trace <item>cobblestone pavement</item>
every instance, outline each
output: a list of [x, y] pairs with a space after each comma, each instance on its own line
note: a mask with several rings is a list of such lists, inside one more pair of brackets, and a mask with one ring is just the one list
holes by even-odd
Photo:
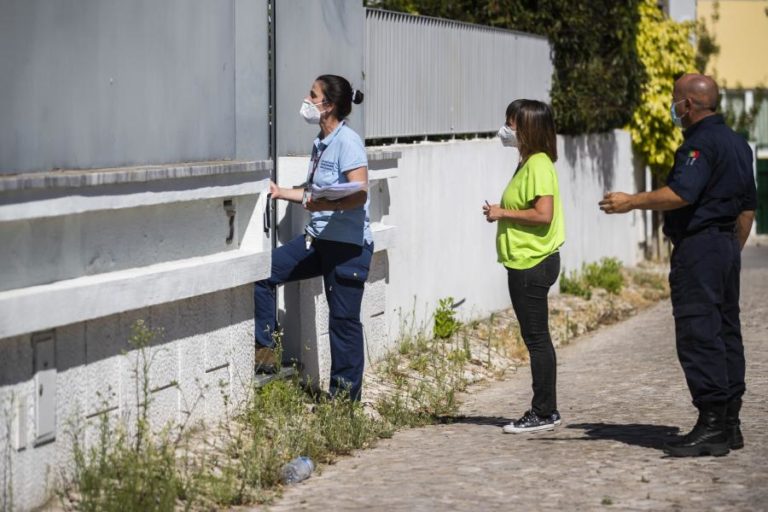
[[380, 510], [385, 511], [440, 510], [768, 510], [768, 435], [760, 422], [768, 416], [768, 247], [746, 248], [742, 278], [742, 322], [748, 361], [748, 388], [742, 416], [746, 447], [727, 456], [679, 459], [665, 457], [660, 448], [664, 441], [679, 430], [688, 431], [696, 417], [674, 350], [673, 324], [670, 303], [666, 301], [622, 323], [601, 329], [559, 350], [559, 404], [565, 423], [553, 432], [525, 435], [504, 435], [500, 427], [525, 411], [530, 399], [530, 373], [525, 370], [467, 395], [461, 413], [466, 416], [453, 423], [400, 432], [371, 450], [360, 451], [287, 491], [269, 510]]

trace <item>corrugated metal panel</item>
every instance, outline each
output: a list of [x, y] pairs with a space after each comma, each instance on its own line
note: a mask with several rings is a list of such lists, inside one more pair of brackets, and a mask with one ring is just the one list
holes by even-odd
[[0, 175], [64, 168], [83, 169], [239, 158], [253, 160], [269, 158], [268, 112], [267, 3], [250, 0], [177, 0], [130, 2], [119, 0], [84, 0], [61, 2], [42, 0], [0, 0]]
[[[363, 75], [365, 14], [361, 0], [317, 0], [309, 2], [305, 0], [275, 0], [276, 44], [276, 112], [278, 156], [309, 155], [312, 141], [318, 132], [318, 126], [307, 124], [298, 114], [303, 99], [308, 95], [315, 78], [323, 74], [335, 74], [345, 77], [353, 87], [365, 91]], [[364, 137], [364, 105], [353, 105], [351, 114], [348, 119], [349, 126]]]
[[544, 37], [441, 19], [370, 9], [366, 13], [366, 43], [365, 62], [366, 94], [365, 103], [366, 138], [384, 138], [496, 131], [503, 121], [503, 113], [508, 103], [517, 97], [548, 101], [553, 69], [548, 41]]

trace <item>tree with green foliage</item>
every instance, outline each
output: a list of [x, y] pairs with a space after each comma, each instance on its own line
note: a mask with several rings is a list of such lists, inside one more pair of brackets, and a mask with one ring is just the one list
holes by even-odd
[[649, 167], [656, 178], [664, 178], [673, 166], [675, 149], [682, 143], [682, 131], [672, 123], [670, 112], [672, 93], [675, 79], [685, 73], [696, 72], [695, 66], [696, 52], [691, 40], [696, 25], [690, 22], [678, 23], [666, 17], [658, 7], [656, 0], [642, 0], [639, 6], [640, 19], [637, 40], [637, 53], [645, 72], [645, 80], [642, 86], [639, 104], [635, 110], [629, 127], [635, 149]]

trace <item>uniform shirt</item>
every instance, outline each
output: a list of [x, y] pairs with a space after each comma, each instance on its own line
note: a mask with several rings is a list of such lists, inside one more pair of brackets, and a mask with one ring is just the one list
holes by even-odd
[[726, 126], [722, 115], [710, 115], [685, 130], [683, 143], [676, 153], [674, 166], [667, 179], [667, 185], [690, 205], [665, 212], [664, 233], [674, 241], [712, 226], [732, 227], [740, 213], [745, 210], [755, 210], [757, 206], [756, 189], [753, 173], [753, 158], [752, 151], [745, 139]]
[[499, 219], [497, 229], [497, 247], [498, 261], [506, 267], [519, 270], [532, 268], [556, 251], [565, 241], [565, 230], [557, 176], [554, 165], [546, 153], [536, 153], [530, 157], [512, 178], [503, 193], [500, 205], [503, 209], [514, 210], [522, 210], [532, 208], [533, 200], [538, 196], [553, 196], [553, 215], [551, 223], [547, 225], [531, 226], [518, 224], [508, 219]]
[[[308, 178], [319, 187], [348, 182], [346, 172], [361, 167], [367, 167], [367, 157], [364, 145], [359, 135], [342, 121], [336, 129], [323, 139], [316, 138], [313, 143], [312, 157], [309, 164]], [[339, 211], [328, 211], [312, 212], [310, 221], [306, 229], [309, 234], [316, 238], [360, 245], [372, 242], [369, 218], [369, 199], [365, 204], [356, 208]], [[311, 174], [317, 158], [319, 158], [313, 178]]]

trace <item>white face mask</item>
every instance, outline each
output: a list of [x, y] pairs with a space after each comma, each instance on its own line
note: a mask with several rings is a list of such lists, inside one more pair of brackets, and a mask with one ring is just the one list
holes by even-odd
[[503, 146], [508, 147], [517, 147], [518, 143], [516, 133], [516, 131], [511, 129], [510, 127], [505, 124], [498, 131], [497, 135], [501, 140]]
[[305, 99], [303, 100], [301, 108], [299, 112], [301, 116], [307, 123], [312, 124], [319, 124], [321, 117], [321, 113], [317, 107], [317, 105]]

